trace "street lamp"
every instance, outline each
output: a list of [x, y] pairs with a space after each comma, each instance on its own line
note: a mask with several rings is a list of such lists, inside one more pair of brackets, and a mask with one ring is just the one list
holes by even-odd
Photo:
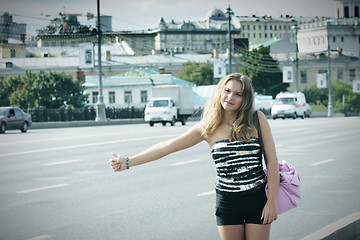
[[103, 95], [102, 76], [102, 70], [101, 51], [101, 45], [102, 39], [101, 41], [102, 34], [100, 26], [100, 0], [97, 0], [97, 22], [98, 42], [98, 69], [99, 79], [99, 91], [98, 100], [96, 104], [95, 105], [96, 113], [96, 117], [95, 121], [106, 121], [105, 105], [103, 101]]
[[292, 27], [295, 31], [295, 38], [296, 40], [295, 44], [296, 48], [295, 55], [296, 53], [295, 62], [295, 88], [296, 92], [299, 92], [298, 83], [298, 60], [299, 62], [298, 55], [298, 42], [297, 44], [298, 40], [297, 35], [299, 29], [300, 29], [297, 24], [296, 22], [295, 25]]
[[234, 13], [230, 7], [230, 4], [229, 6], [226, 10], [226, 14], [228, 15], [228, 26], [229, 42], [229, 57], [228, 55], [229, 61], [229, 74], [233, 73], [232, 72], [232, 55], [231, 57], [232, 48], [231, 31], [231, 16], [235, 14]]
[[330, 44], [330, 36], [328, 31], [327, 36], [328, 46], [327, 52], [328, 50], [328, 69], [327, 73], [328, 81], [328, 115], [326, 116], [331, 117], [333, 116], [333, 112], [332, 95], [332, 89], [331, 74], [330, 57], [330, 51], [331, 53]]

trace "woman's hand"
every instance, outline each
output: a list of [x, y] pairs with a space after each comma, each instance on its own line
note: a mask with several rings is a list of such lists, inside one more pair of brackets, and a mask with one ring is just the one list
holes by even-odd
[[263, 224], [269, 224], [276, 220], [277, 220], [278, 216], [278, 210], [276, 201], [267, 201], [267, 203], [265, 205], [263, 210], [261, 219], [263, 219]]
[[112, 154], [115, 158], [109, 160], [110, 164], [110, 165], [115, 172], [119, 172], [125, 170], [126, 170], [126, 158], [121, 156], [122, 155], [118, 154], [112, 152]]

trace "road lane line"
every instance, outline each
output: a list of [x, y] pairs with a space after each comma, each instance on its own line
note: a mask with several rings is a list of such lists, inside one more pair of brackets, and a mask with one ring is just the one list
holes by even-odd
[[0, 154], [0, 157], [9, 156], [20, 155], [33, 153], [37, 153], [44, 152], [61, 150], [79, 148], [83, 147], [87, 147], [103, 145], [118, 143], [129, 142], [145, 140], [154, 139], [164, 138], [178, 136], [178, 134], [170, 135], [157, 136], [138, 138], [130, 139], [126, 139], [113, 141], [101, 142], [97, 142], [86, 144], [75, 145], [59, 147], [41, 149], [29, 151], [19, 152], [8, 153]]
[[[344, 236], [347, 234], [337, 234], [337, 238], [336, 237], [336, 232], [350, 226], [351, 224], [351, 228], [346, 231], [356, 231], [356, 227], [355, 222], [357, 222], [360, 218], [360, 212], [355, 212], [345, 217], [322, 228], [317, 231], [312, 233], [305, 237], [300, 239], [301, 240], [309, 240], [328, 239], [338, 239], [339, 238], [343, 239], [343, 238], [339, 236], [345, 235]], [[332, 237], [328, 237], [332, 235], [334, 236]]]
[[16, 193], [21, 194], [33, 192], [45, 190], [56, 188], [67, 186], [70, 184], [57, 184], [59, 185], [54, 185], [38, 188], [37, 188], [26, 190], [16, 192]]
[[202, 197], [202, 196], [206, 196], [210, 195], [215, 194], [215, 190], [211, 190], [213, 191], [204, 192], [199, 194], [197, 194], [197, 196]]
[[325, 135], [327, 136], [322, 136], [323, 139], [334, 138], [338, 136], [339, 135]]
[[42, 236], [38, 236], [31, 238], [27, 239], [29, 240], [41, 240], [51, 238], [51, 236], [49, 235], [40, 235]]
[[175, 163], [170, 164], [170, 166], [176, 166], [188, 164], [201, 161], [200, 159], [195, 159], [197, 160], [192, 160], [186, 161]]
[[328, 163], [334, 161], [334, 159], [328, 159], [326, 160], [325, 160], [317, 162], [311, 164], [311, 166], [316, 166]]
[[79, 159], [76, 159], [72, 160], [63, 161], [48, 163], [44, 164], [44, 166], [51, 166], [64, 164], [78, 162], [83, 161]]

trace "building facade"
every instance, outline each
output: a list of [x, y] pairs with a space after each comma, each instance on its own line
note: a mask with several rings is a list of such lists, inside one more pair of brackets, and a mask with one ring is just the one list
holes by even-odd
[[4, 14], [0, 16], [0, 40], [5, 43], [7, 43], [9, 39], [14, 39], [23, 42], [25, 42], [26, 34], [26, 24], [13, 22], [13, 16], [6, 12]]
[[[152, 93], [152, 87], [162, 85], [179, 85], [183, 84], [194, 85], [193, 83], [177, 78], [169, 74], [161, 74], [153, 70], [147, 69], [132, 69], [122, 75], [104, 76], [102, 80], [103, 84], [103, 92], [104, 102], [107, 107], [114, 107], [121, 108], [132, 107], [140, 109], [144, 108], [151, 97]], [[90, 105], [96, 104], [99, 95], [98, 84], [98, 76], [86, 76], [85, 82], [83, 86], [87, 87], [85, 92], [89, 94], [89, 101]]]
[[297, 20], [290, 16], [286, 15], [285, 17], [281, 16], [280, 18], [275, 18], [266, 15], [261, 17], [254, 15], [250, 16], [241, 16], [237, 17], [241, 24], [241, 31], [240, 38], [247, 38], [250, 46], [254, 46], [270, 40], [278, 39], [282, 39], [289, 42], [294, 43], [296, 42], [295, 32], [293, 28]]

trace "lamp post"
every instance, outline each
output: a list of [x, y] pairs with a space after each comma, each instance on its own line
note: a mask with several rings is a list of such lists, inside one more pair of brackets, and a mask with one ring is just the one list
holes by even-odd
[[297, 35], [299, 29], [300, 29], [297, 24], [296, 22], [295, 25], [292, 27], [295, 31], [295, 38], [296, 40], [295, 44], [296, 48], [295, 55], [296, 53], [295, 60], [295, 91], [298, 92], [299, 92], [298, 83], [298, 60], [299, 62], [298, 55], [298, 42], [297, 44], [298, 40]]
[[95, 121], [106, 121], [105, 105], [103, 101], [103, 95], [102, 76], [102, 70], [101, 51], [101, 45], [102, 39], [101, 41], [102, 34], [100, 26], [100, 0], [97, 0], [97, 22], [98, 42], [98, 64], [99, 84], [99, 89], [98, 100], [96, 104], [95, 105], [96, 113], [96, 117]]
[[232, 72], [232, 54], [231, 56], [232, 48], [231, 31], [231, 16], [235, 14], [234, 13], [230, 7], [230, 4], [229, 6], [226, 10], [226, 14], [228, 14], [228, 26], [229, 42], [229, 57], [228, 55], [229, 63], [229, 74], [233, 73]]
[[328, 83], [328, 117], [332, 117], [333, 116], [333, 112], [332, 95], [332, 90], [331, 73], [330, 56], [331, 49], [330, 48], [330, 36], [328, 31], [327, 36], [328, 46], [327, 52], [328, 50], [328, 69], [327, 73]]

